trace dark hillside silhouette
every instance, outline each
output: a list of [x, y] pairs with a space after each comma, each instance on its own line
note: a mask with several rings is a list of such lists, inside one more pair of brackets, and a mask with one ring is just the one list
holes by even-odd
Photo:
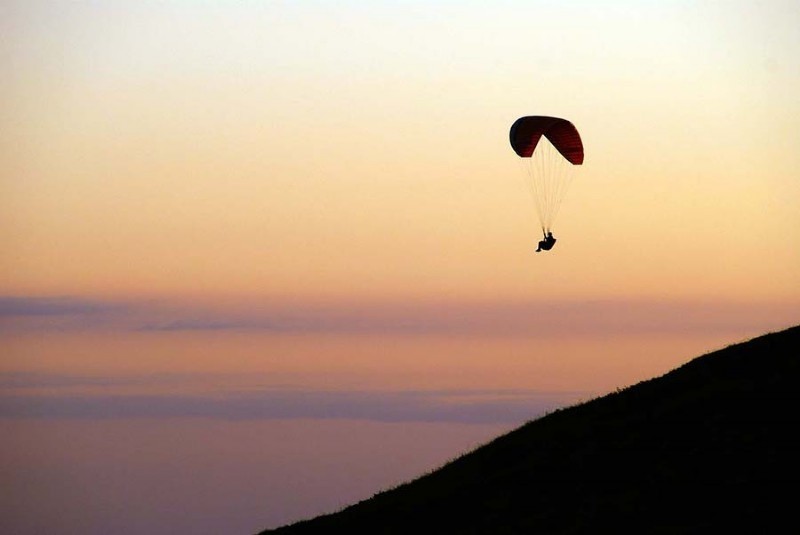
[[280, 534], [570, 534], [781, 533], [800, 532], [800, 513], [797, 509], [800, 406], [800, 325], [780, 332], [772, 333], [701, 356], [664, 375], [534, 420], [429, 474], [332, 514], [262, 532]]

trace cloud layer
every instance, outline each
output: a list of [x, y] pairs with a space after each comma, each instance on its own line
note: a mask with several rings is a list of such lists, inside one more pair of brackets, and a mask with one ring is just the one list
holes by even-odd
[[3, 331], [26, 330], [59, 330], [100, 328], [147, 332], [208, 331], [254, 331], [280, 333], [324, 333], [426, 335], [432, 334], [455, 335], [480, 334], [484, 335], [569, 336], [659, 333], [755, 333], [789, 326], [797, 322], [800, 305], [793, 303], [669, 303], [631, 300], [574, 302], [565, 301], [517, 302], [427, 303], [422, 304], [374, 303], [325, 305], [265, 302], [234, 307], [194, 306], [178, 303], [109, 302], [69, 297], [0, 297], [0, 318]]
[[[471, 424], [498, 423], [521, 423], [562, 406], [589, 398], [590, 394], [571, 392], [540, 392], [525, 390], [445, 390], [423, 391], [331, 391], [277, 388], [255, 388], [244, 391], [220, 390], [188, 395], [113, 394], [114, 387], [163, 382], [191, 382], [195, 377], [168, 376], [148, 378], [80, 377], [50, 374], [0, 373], [0, 418], [15, 419], [80, 419], [185, 418], [189, 417], [238, 420], [303, 419], [351, 419], [384, 422], [452, 422]], [[74, 394], [75, 387], [83, 387], [84, 393]], [[38, 393], [35, 388], [47, 388]]]

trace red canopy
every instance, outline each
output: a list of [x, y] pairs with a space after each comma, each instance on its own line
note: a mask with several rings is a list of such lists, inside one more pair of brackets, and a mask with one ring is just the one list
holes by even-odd
[[571, 163], [575, 165], [582, 165], [584, 158], [583, 145], [579, 133], [572, 123], [564, 119], [544, 116], [526, 116], [516, 120], [510, 129], [510, 140], [512, 148], [521, 157], [531, 157], [542, 135], [546, 137], [555, 148]]

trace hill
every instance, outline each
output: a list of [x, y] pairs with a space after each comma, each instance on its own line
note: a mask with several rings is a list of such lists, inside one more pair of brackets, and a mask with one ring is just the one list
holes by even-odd
[[798, 469], [800, 408], [800, 325], [780, 332], [772, 333], [701, 356], [664, 375], [534, 420], [425, 476], [334, 513], [263, 532], [259, 535], [344, 534], [453, 534], [700, 533], [757, 533], [790, 532], [798, 528], [794, 507], [800, 473]]

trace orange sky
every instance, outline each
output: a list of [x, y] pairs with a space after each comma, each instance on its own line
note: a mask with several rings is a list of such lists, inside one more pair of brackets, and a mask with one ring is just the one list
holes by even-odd
[[[624, 2], [615, 8], [587, 7], [579, 18], [566, 9], [544, 8], [559, 29], [499, 9], [378, 5], [372, 8], [312, 9], [310, 5], [188, 9], [175, 4], [149, 8], [12, 5], [4, 27], [9, 37], [4, 62], [2, 185], [2, 293], [7, 295], [148, 296], [270, 296], [390, 299], [455, 297], [472, 299], [629, 297], [799, 301], [800, 234], [798, 169], [797, 38], [789, 17], [778, 7], [686, 7], [676, 3], [625, 12]], [[507, 138], [512, 120], [531, 113], [569, 117], [582, 133], [587, 157], [556, 222], [558, 249], [548, 256], [530, 254], [538, 237], [533, 209]], [[336, 21], [361, 28], [358, 34], [340, 31]]]
[[[157, 371], [218, 373], [303, 371], [310, 386], [315, 366], [337, 374], [339, 387], [350, 383], [349, 374], [387, 378], [376, 382], [405, 389], [426, 374], [427, 385], [535, 387], [548, 384], [602, 389], [663, 369], [637, 360], [634, 345], [625, 350], [624, 365], [601, 373], [584, 361], [565, 366], [567, 348], [534, 378], [511, 365], [488, 373], [479, 363], [491, 353], [515, 352], [504, 344], [541, 349], [556, 335], [563, 348], [576, 342], [593, 355], [592, 335], [640, 338], [705, 334], [705, 342], [677, 352], [673, 358], [685, 358], [713, 343], [795, 323], [800, 313], [800, 184], [797, 180], [800, 76], [795, 6], [686, 7], [676, 2], [632, 10], [624, 3], [576, 8], [506, 6], [345, 5], [336, 10], [312, 4], [190, 7], [179, 3], [106, 7], [12, 3], [3, 18], [5, 93], [3, 101], [0, 290], [4, 337], [14, 349], [2, 364], [4, 370], [112, 372]], [[517, 157], [509, 146], [508, 131], [515, 118], [533, 113], [567, 117], [581, 133], [587, 155], [554, 225], [559, 245], [546, 255], [533, 252], [540, 230]], [[492, 338], [471, 369], [454, 358], [476, 342], [455, 340], [478, 335]], [[365, 356], [379, 337], [398, 354], [373, 366]], [[291, 364], [245, 356], [291, 349]], [[49, 331], [52, 346], [37, 353], [26, 343]], [[198, 342], [211, 333], [222, 340], [214, 357]], [[110, 331], [118, 348], [94, 344]], [[228, 358], [224, 345], [251, 348]], [[107, 360], [105, 352], [125, 354], [129, 359]], [[436, 370], [426, 370], [428, 360], [442, 359]]]
[[[800, 131], [797, 6], [786, 4], [688, 7], [676, 2], [630, 10], [631, 5], [530, 8], [510, 1], [506, 7], [432, 5], [244, 5], [192, 7], [178, 3], [97, 7], [12, 2], [6, 9], [2, 68], [7, 85], [2, 103], [0, 308], [2, 335], [13, 349], [1, 364], [5, 371], [112, 373], [174, 372], [306, 374], [303, 385], [317, 388], [320, 369], [339, 389], [367, 379], [391, 388], [445, 385], [603, 390], [666, 369], [662, 360], [639, 360], [635, 344], [622, 351], [619, 366], [597, 370], [617, 349], [598, 349], [598, 337], [659, 343], [660, 354], [683, 360], [720, 342], [790, 325], [800, 317], [800, 231], [797, 139]], [[514, 119], [532, 113], [566, 117], [578, 127], [587, 155], [555, 223], [558, 246], [547, 254], [533, 253], [540, 230], [518, 160], [507, 140]], [[561, 347], [545, 364], [495, 367], [489, 355], [548, 351]], [[491, 339], [469, 366], [453, 355], [469, 354], [478, 335]], [[391, 357], [370, 361], [375, 342], [394, 349]], [[586, 355], [572, 362], [570, 344], [579, 344]], [[662, 337], [688, 337], [681, 351]], [[211, 355], [203, 342], [209, 335], [220, 341]], [[278, 352], [295, 355], [286, 361], [264, 357]]]

